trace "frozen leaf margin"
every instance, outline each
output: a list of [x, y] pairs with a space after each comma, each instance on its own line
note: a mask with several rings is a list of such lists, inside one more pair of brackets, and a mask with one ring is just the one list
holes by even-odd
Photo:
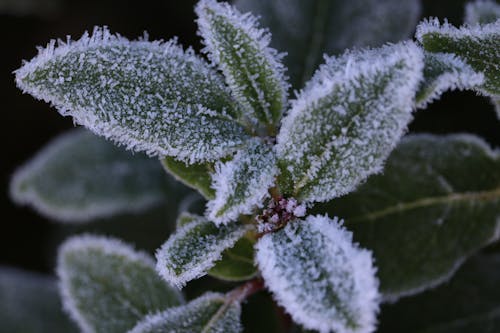
[[283, 229], [277, 232], [264, 235], [256, 244], [256, 260], [266, 284], [273, 293], [276, 299], [290, 314], [294, 320], [307, 328], [327, 332], [334, 331], [340, 333], [367, 333], [374, 332], [379, 305], [378, 283], [371, 253], [352, 243], [352, 234], [343, 228], [338, 218], [332, 219], [325, 216], [310, 216], [303, 220], [297, 220], [290, 223]]

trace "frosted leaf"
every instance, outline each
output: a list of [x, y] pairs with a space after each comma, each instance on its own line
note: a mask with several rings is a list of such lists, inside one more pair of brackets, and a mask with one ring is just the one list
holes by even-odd
[[[477, 24], [484, 24], [493, 23], [500, 18], [500, 4], [494, 2], [489, 0], [477, 0], [477, 1], [466, 4], [466, 9], [465, 22], [470, 25]], [[495, 107], [498, 119], [500, 119], [500, 97], [492, 97], [492, 102]]]
[[145, 151], [149, 154], [171, 156], [190, 163], [218, 159], [234, 151], [247, 137], [241, 125], [234, 120], [239, 117], [239, 112], [220, 76], [190, 49], [185, 51], [173, 41], [165, 42], [140, 40], [130, 41], [118, 35], [113, 35], [105, 28], [95, 28], [92, 36], [85, 34], [77, 41], [59, 42], [51, 41], [46, 49], [40, 49], [39, 54], [16, 71], [16, 81], [19, 88], [37, 98], [42, 99], [56, 106], [61, 114], [72, 116], [76, 123], [84, 125], [95, 133], [106, 137], [137, 151]]
[[465, 26], [457, 28], [447, 23], [440, 24], [438, 19], [424, 20], [417, 28], [416, 36], [426, 51], [435, 53], [439, 52], [455, 54], [472, 67], [477, 72], [484, 73], [485, 80], [483, 85], [477, 89], [486, 95], [495, 96], [500, 95], [500, 20], [490, 24], [480, 25]]
[[225, 281], [243, 281], [248, 280], [254, 277], [259, 273], [254, 263], [254, 242], [247, 237], [243, 237], [238, 240], [232, 248], [228, 248], [222, 253], [222, 257], [208, 272], [209, 275]]
[[51, 277], [11, 268], [0, 266], [0, 331], [7, 333], [32, 333], [77, 332], [76, 328], [63, 311], [58, 292], [56, 280]]
[[218, 226], [202, 217], [196, 218], [192, 217], [194, 219], [183, 224], [162, 246], [156, 253], [157, 263], [156, 268], [158, 272], [165, 280], [181, 289], [189, 281], [200, 277], [206, 274], [209, 269], [221, 258], [223, 251], [234, 246], [238, 239], [242, 237], [248, 230], [248, 228], [238, 223], [233, 223], [227, 226]]
[[122, 213], [143, 211], [167, 199], [165, 190], [176, 186], [164, 177], [164, 173], [156, 159], [151, 159], [142, 154], [132, 154], [89, 132], [78, 129], [66, 133], [53, 140], [32, 159], [16, 171], [11, 181], [10, 188], [11, 196], [15, 202], [32, 206], [43, 215], [53, 219], [65, 222], [82, 222]]
[[494, 1], [488, 0], [476, 0], [475, 2], [471, 2], [466, 4], [465, 11], [465, 23], [472, 25], [475, 24], [483, 24], [494, 23], [500, 16], [500, 5]]
[[335, 214], [345, 217], [347, 227], [353, 232], [355, 241], [372, 250], [377, 264], [381, 292], [386, 300], [393, 301], [403, 296], [416, 294], [449, 280], [466, 259], [488, 245], [500, 240], [500, 151], [492, 149], [481, 139], [472, 135], [462, 135], [439, 136], [420, 134], [405, 137], [387, 160], [383, 174], [372, 176], [354, 192], [330, 203], [316, 206], [315, 211], [322, 213]]
[[223, 73], [229, 86], [237, 99], [243, 106], [251, 121], [255, 123], [260, 122], [263, 127], [269, 127], [272, 132], [278, 124], [287, 102], [287, 93], [288, 87], [284, 73], [285, 69], [281, 63], [282, 56], [274, 49], [269, 46], [271, 36], [267, 31], [259, 28], [256, 17], [250, 13], [242, 14], [229, 4], [225, 3], [220, 3], [214, 0], [201, 0], [196, 7], [198, 19], [199, 32], [206, 46], [205, 51], [213, 63], [217, 64]]
[[277, 153], [281, 171], [280, 184], [285, 193], [303, 201], [326, 201], [352, 191], [356, 186], [370, 175], [381, 170], [383, 162], [405, 131], [412, 115], [415, 94], [422, 76], [423, 65], [422, 52], [415, 44], [408, 42], [365, 51], [349, 52], [338, 58], [329, 58], [293, 103], [291, 110], [283, 121], [282, 127], [277, 139]]
[[60, 288], [65, 309], [78, 324], [83, 332], [121, 333], [133, 327], [137, 321], [147, 314], [182, 304], [184, 299], [179, 292], [162, 281], [155, 271], [153, 260], [146, 254], [134, 251], [131, 247], [115, 239], [86, 235], [71, 238], [62, 245], [59, 251], [57, 272], [60, 279]]
[[129, 333], [219, 333], [237, 333], [242, 332], [242, 327], [240, 321], [241, 307], [239, 303], [235, 302], [229, 303], [226, 299], [225, 295], [216, 293], [205, 293], [205, 294], [183, 306], [172, 308], [154, 315], [149, 315], [137, 324]]
[[263, 25], [270, 28], [273, 37], [271, 45], [282, 51], [286, 51], [287, 55], [284, 60], [293, 84], [295, 88], [302, 88], [303, 84], [311, 77], [314, 71], [322, 62], [324, 54], [338, 54], [347, 49], [379, 46], [387, 42], [396, 42], [408, 38], [414, 30], [420, 16], [421, 5], [419, 0], [349, 0], [237, 0], [234, 5], [243, 11], [251, 11], [256, 15], [260, 15]]
[[344, 229], [340, 220], [317, 215], [308, 217], [304, 220], [296, 220], [277, 232], [266, 234], [256, 243], [256, 260], [266, 284], [273, 293], [277, 301], [292, 316], [293, 320], [307, 328], [317, 330], [323, 333], [331, 332], [342, 333], [366, 333], [375, 331], [376, 317], [379, 307], [378, 282], [375, 276], [376, 270], [373, 265], [371, 253], [352, 243], [352, 234]]
[[468, 64], [452, 54], [440, 53], [426, 53], [424, 59], [424, 79], [421, 84], [416, 99], [418, 108], [425, 108], [428, 104], [437, 99], [448, 90], [457, 90], [471, 89], [484, 83], [484, 74], [475, 72]]
[[256, 207], [262, 207], [264, 199], [270, 196], [268, 191], [273, 185], [278, 172], [275, 154], [271, 146], [257, 139], [248, 142], [246, 147], [238, 152], [232, 160], [227, 162], [217, 162], [215, 166], [215, 172], [212, 177], [212, 186], [215, 190], [215, 198], [207, 203], [207, 209], [206, 214], [207, 218], [218, 224], [225, 223], [236, 220], [240, 214], [252, 214]]

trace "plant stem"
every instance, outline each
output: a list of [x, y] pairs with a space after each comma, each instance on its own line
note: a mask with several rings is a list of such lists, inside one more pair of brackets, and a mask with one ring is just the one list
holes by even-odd
[[264, 289], [264, 280], [260, 278], [256, 278], [251, 280], [240, 286], [228, 293], [227, 298], [227, 303], [240, 302], [248, 297], [261, 290]]

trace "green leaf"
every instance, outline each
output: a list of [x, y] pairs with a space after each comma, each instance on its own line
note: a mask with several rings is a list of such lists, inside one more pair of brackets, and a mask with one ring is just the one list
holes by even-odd
[[201, 216], [187, 212], [182, 212], [178, 217], [176, 223], [177, 228], [179, 229], [185, 226], [186, 225], [193, 223], [198, 223], [206, 221], [206, 219], [202, 216]]
[[141, 154], [134, 155], [87, 131], [77, 129], [62, 135], [53, 140], [32, 159], [16, 171], [11, 181], [10, 188], [11, 197], [18, 203], [31, 205], [42, 214], [56, 220], [67, 222], [81, 222], [110, 216], [121, 213], [140, 212], [167, 200], [166, 190], [178, 187], [166, 178], [157, 160]]
[[213, 62], [219, 66], [236, 98], [243, 106], [250, 119], [251, 123], [260, 123], [264, 128], [268, 128], [270, 134], [274, 134], [275, 128], [278, 125], [287, 102], [287, 93], [288, 87], [284, 73], [285, 69], [281, 63], [282, 56], [274, 49], [269, 47], [270, 36], [267, 31], [259, 28], [256, 17], [252, 16], [251, 13], [243, 14], [227, 3], [219, 3], [214, 0], [201, 0], [196, 7], [199, 31], [206, 46], [205, 51]]
[[237, 241], [233, 247], [225, 250], [222, 254], [222, 258], [208, 271], [208, 274], [219, 279], [227, 281], [244, 281], [253, 278], [258, 272], [254, 262], [254, 243], [245, 236]]
[[484, 84], [477, 88], [481, 92], [488, 95], [495, 96], [500, 95], [500, 20], [490, 24], [482, 25], [466, 26], [459, 28], [454, 27], [447, 23], [441, 25], [437, 19], [432, 19], [421, 23], [417, 29], [416, 37], [422, 44], [425, 50], [429, 52], [438, 52], [455, 54], [462, 59], [476, 71], [484, 74], [485, 80]]
[[288, 73], [295, 88], [301, 88], [310, 77], [323, 60], [323, 54], [340, 54], [346, 49], [350, 49], [371, 46], [379, 46], [386, 42], [395, 42], [405, 39], [413, 32], [421, 11], [420, 0], [383, 0], [352, 0], [348, 1], [336, 0], [289, 0], [285, 1], [277, 0], [236, 0], [235, 4], [241, 11], [249, 11], [261, 16], [263, 25], [269, 27], [273, 36], [272, 45], [282, 51], [286, 51], [287, 55], [284, 60], [288, 69]]
[[387, 160], [383, 175], [373, 176], [354, 193], [326, 205], [318, 210], [345, 217], [348, 228], [353, 231], [356, 240], [362, 246], [373, 250], [381, 283], [381, 290], [386, 300], [394, 300], [402, 296], [414, 294], [435, 286], [449, 279], [466, 258], [500, 237], [500, 159], [498, 150], [493, 151], [479, 138], [469, 135], [455, 135], [443, 137], [428, 135], [407, 136]]
[[149, 315], [136, 325], [129, 333], [219, 333], [238, 333], [242, 331], [240, 321], [241, 307], [238, 302], [229, 302], [223, 294], [213, 293], [207, 293], [202, 296], [194, 300], [183, 306], [170, 309], [153, 315]]
[[402, 300], [393, 305], [389, 305], [383, 309], [381, 322], [380, 333], [398, 332], [415, 333], [494, 333], [500, 331], [500, 291], [498, 287], [498, 281], [500, 281], [500, 257], [497, 253], [488, 255], [481, 255], [470, 260], [459, 270], [454, 278], [447, 284], [417, 296]]
[[356, 186], [370, 175], [380, 171], [384, 161], [406, 129], [408, 122], [411, 120], [415, 94], [422, 76], [423, 62], [422, 52], [415, 44], [408, 42], [365, 51], [349, 52], [338, 58], [330, 58], [319, 70], [294, 102], [292, 108], [283, 122], [281, 130], [278, 136], [276, 149], [281, 171], [281, 178], [280, 185], [285, 194], [304, 201], [326, 201], [352, 191]]
[[431, 53], [425, 52], [424, 63], [424, 80], [420, 83], [420, 87], [416, 97], [417, 108], [425, 108], [431, 102], [439, 98], [442, 94], [448, 90], [460, 90], [476, 88], [484, 83], [484, 74], [476, 72], [467, 64], [459, 58], [451, 54], [441, 53]]
[[220, 259], [224, 250], [231, 247], [248, 231], [248, 227], [242, 225], [238, 223], [233, 223], [227, 226], [218, 226], [203, 217], [200, 217], [184, 223], [182, 227], [172, 234], [168, 240], [156, 253], [157, 261], [158, 259], [156, 268], [159, 274], [168, 282], [175, 285], [180, 288], [184, 286], [189, 281], [200, 277], [206, 274], [209, 269]]
[[488, 0], [476, 0], [475, 2], [471, 2], [466, 5], [465, 10], [465, 23], [470, 25], [477, 24], [486, 24], [493, 23], [500, 18], [500, 5], [494, 1]]
[[299, 323], [306, 328], [327, 332], [369, 333], [374, 331], [379, 304], [378, 283], [370, 252], [359, 248], [352, 241], [352, 234], [344, 229], [338, 220], [319, 215], [308, 217], [304, 220], [293, 221], [277, 232], [269, 233], [260, 238], [256, 245], [256, 260], [266, 285], [273, 293], [279, 304], [285, 308], [295, 322]]
[[215, 192], [211, 187], [211, 175], [214, 171], [213, 163], [202, 163], [186, 164], [185, 162], [179, 161], [172, 157], [164, 157], [161, 161], [165, 169], [178, 180], [190, 187], [197, 190], [207, 199], [213, 199], [215, 196]]
[[185, 51], [173, 41], [165, 42], [151, 42], [146, 40], [130, 41], [120, 36], [112, 35], [107, 29], [95, 28], [92, 37], [85, 33], [79, 41], [60, 42], [58, 47], [53, 40], [46, 49], [40, 49], [39, 55], [16, 71], [16, 81], [19, 88], [56, 106], [61, 114], [72, 116], [75, 122], [86, 126], [95, 133], [112, 139], [134, 150], [147, 152], [151, 155], [172, 156], [189, 163], [218, 160], [236, 150], [247, 138], [243, 128], [236, 120], [240, 113], [221, 77], [205, 62], [190, 50]]
[[82, 331], [86, 332], [121, 333], [134, 327], [137, 321], [149, 313], [160, 311], [183, 303], [183, 297], [179, 292], [162, 281], [155, 271], [152, 259], [146, 254], [134, 251], [131, 247], [117, 240], [101, 237], [87, 235], [74, 237], [64, 243], [59, 252], [58, 265], [58, 272], [64, 305], [73, 319], [78, 323]]
[[[500, 4], [487, 0], [481, 1], [477, 0], [477, 1], [466, 4], [466, 9], [465, 22], [470, 25], [479, 24], [486, 24], [493, 23], [500, 18]], [[495, 107], [498, 119], [500, 119], [500, 97], [492, 97], [492, 102]]]
[[264, 199], [270, 196], [269, 189], [274, 185], [278, 170], [276, 163], [276, 157], [272, 146], [258, 139], [254, 139], [249, 141], [246, 147], [238, 152], [231, 161], [225, 162], [217, 162], [215, 166], [215, 172], [212, 177], [212, 186], [215, 190], [215, 198], [207, 203], [207, 208], [206, 217], [218, 224], [227, 223], [236, 220], [240, 214], [253, 214], [256, 207], [262, 207]]
[[62, 310], [62, 305], [59, 298], [56, 281], [53, 278], [12, 268], [0, 267], [0, 331], [7, 333], [32, 333], [77, 332], [76, 328], [72, 324]]

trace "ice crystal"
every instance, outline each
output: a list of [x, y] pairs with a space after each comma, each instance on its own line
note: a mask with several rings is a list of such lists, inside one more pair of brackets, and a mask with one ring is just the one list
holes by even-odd
[[271, 146], [260, 140], [254, 139], [248, 143], [247, 147], [239, 151], [235, 156], [233, 160], [226, 162], [218, 162], [215, 166], [215, 172], [212, 177], [212, 186], [215, 191], [215, 199], [208, 202], [206, 215], [212, 221], [218, 224], [225, 223], [236, 220], [240, 214], [251, 214], [256, 207], [261, 207], [265, 198], [269, 196], [268, 189], [273, 186], [278, 171], [275, 154]]
[[57, 271], [60, 281], [60, 286], [64, 307], [70, 315], [78, 324], [83, 332], [123, 332], [133, 327], [137, 321], [151, 311], [160, 311], [172, 306], [183, 304], [183, 297], [175, 288], [171, 287], [159, 278], [154, 269], [153, 260], [146, 254], [136, 251], [119, 240], [97, 236], [86, 235], [71, 238], [62, 245], [59, 251], [58, 266]]
[[156, 253], [157, 263], [156, 268], [159, 274], [168, 282], [181, 288], [189, 281], [200, 277], [206, 274], [209, 269], [214, 265], [217, 260], [221, 259], [223, 251], [234, 246], [238, 239], [244, 235], [248, 228], [237, 223], [233, 223], [227, 226], [218, 227], [213, 223], [202, 217], [196, 218], [193, 217], [192, 220], [182, 225]]
[[374, 332], [379, 305], [378, 282], [376, 278], [371, 253], [352, 243], [352, 234], [344, 229], [338, 219], [330, 219], [325, 216], [309, 216], [305, 220], [291, 222], [284, 229], [264, 235], [256, 244], [256, 260], [266, 284], [273, 293], [276, 299], [290, 314], [294, 320], [308, 329], [318, 330], [323, 333], [331, 332], [342, 333], [369, 333]]
[[241, 307], [239, 303], [233, 303], [227, 304], [224, 295], [216, 293], [207, 293], [185, 305], [167, 310], [153, 315], [149, 315], [137, 324], [129, 333], [191, 333], [195, 332], [212, 333], [238, 333], [242, 331], [240, 320]]
[[214, 0], [201, 0], [196, 7], [198, 18], [199, 33], [202, 37], [206, 46], [205, 51], [213, 62], [218, 65], [226, 77], [226, 81], [240, 103], [244, 106], [247, 113], [252, 115], [253, 122], [259, 121], [264, 125], [277, 125], [286, 106], [288, 85], [286, 83], [285, 70], [281, 62], [282, 55], [269, 46], [271, 37], [269, 33], [258, 27], [257, 18], [250, 13], [242, 14], [233, 7], [226, 3], [220, 3]]
[[437, 99], [448, 90], [457, 90], [471, 89], [484, 83], [484, 75], [475, 71], [467, 64], [459, 58], [451, 54], [441, 53], [425, 53], [424, 79], [417, 94], [417, 108], [425, 108], [428, 104]]
[[244, 129], [236, 120], [239, 116], [239, 111], [221, 77], [190, 49], [184, 51], [174, 40], [167, 42], [141, 40], [130, 41], [118, 35], [113, 35], [105, 28], [95, 28], [92, 35], [85, 34], [77, 41], [57, 42], [53, 41], [44, 49], [40, 49], [39, 55], [16, 71], [16, 82], [23, 91], [55, 105], [61, 114], [72, 116], [75, 122], [85, 126], [95, 133], [111, 139], [132, 149], [155, 155], [173, 156], [190, 163], [208, 160], [215, 160], [229, 154], [244, 142], [246, 135]]
[[407, 42], [372, 50], [349, 52], [340, 57], [327, 59], [294, 102], [283, 124], [277, 139], [277, 150], [282, 176], [292, 180], [292, 188], [286, 191], [298, 199], [306, 201], [326, 201], [350, 192], [369, 175], [380, 171], [384, 160], [404, 133], [408, 123], [411, 119], [416, 89], [422, 77], [423, 61], [422, 51], [413, 43]]
[[416, 36], [426, 51], [437, 53], [437, 52], [454, 54], [460, 58], [473, 68], [476, 72], [484, 74], [485, 81], [483, 85], [477, 88], [479, 91], [490, 96], [500, 96], [500, 20], [497, 20], [493, 23], [481, 25], [473, 25], [457, 28], [444, 21], [442, 25], [438, 19], [430, 19], [422, 22], [417, 28]]

